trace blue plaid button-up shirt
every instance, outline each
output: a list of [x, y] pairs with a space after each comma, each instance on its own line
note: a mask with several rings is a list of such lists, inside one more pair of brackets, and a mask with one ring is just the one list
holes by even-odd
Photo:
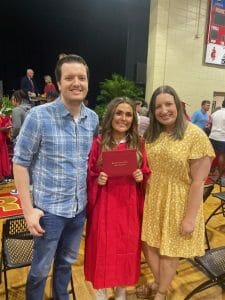
[[33, 184], [33, 200], [36, 207], [53, 214], [70, 218], [81, 212], [86, 207], [86, 186], [87, 164], [88, 157], [93, 137], [97, 133], [98, 123], [98, 118], [96, 113], [82, 105], [79, 119], [75, 121], [60, 99], [48, 104], [41, 105], [31, 109], [25, 120], [17, 140], [14, 152], [13, 162], [29, 169]]

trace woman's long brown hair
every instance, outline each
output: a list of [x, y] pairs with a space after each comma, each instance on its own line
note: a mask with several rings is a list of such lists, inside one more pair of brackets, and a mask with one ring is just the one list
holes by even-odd
[[142, 160], [141, 147], [141, 143], [140, 138], [138, 132], [138, 127], [137, 116], [135, 108], [134, 103], [132, 100], [127, 97], [115, 97], [108, 105], [102, 121], [102, 134], [101, 147], [102, 151], [112, 150], [117, 146], [113, 137], [113, 131], [112, 122], [116, 109], [119, 104], [125, 103], [129, 105], [132, 109], [133, 113], [133, 120], [131, 126], [127, 132], [126, 140], [128, 148], [128, 149], [135, 148], [137, 151], [138, 164], [141, 165], [140, 164]]

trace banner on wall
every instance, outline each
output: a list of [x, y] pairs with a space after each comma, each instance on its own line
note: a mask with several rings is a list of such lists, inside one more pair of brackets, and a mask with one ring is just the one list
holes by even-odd
[[208, 63], [220, 65], [224, 65], [225, 67], [225, 0], [210, 0], [210, 8], [209, 15], [208, 30], [206, 50], [206, 53], [205, 62]]

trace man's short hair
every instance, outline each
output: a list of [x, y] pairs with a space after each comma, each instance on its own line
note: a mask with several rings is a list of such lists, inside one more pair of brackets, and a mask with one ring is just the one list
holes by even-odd
[[205, 105], [206, 104], [210, 104], [210, 101], [208, 100], [204, 100], [201, 102], [201, 106]]
[[26, 72], [27, 74], [32, 73], [34, 73], [33, 69], [29, 68], [26, 70]]
[[78, 63], [82, 64], [86, 67], [87, 77], [89, 80], [89, 69], [87, 64], [85, 60], [80, 56], [73, 54], [69, 54], [64, 57], [58, 60], [56, 65], [55, 72], [56, 82], [60, 82], [61, 78], [61, 69], [63, 64], [66, 63]]

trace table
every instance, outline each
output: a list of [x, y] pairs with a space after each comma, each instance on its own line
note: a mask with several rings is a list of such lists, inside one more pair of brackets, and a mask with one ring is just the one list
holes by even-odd
[[30, 97], [30, 101], [33, 105], [31, 106], [35, 106], [46, 103], [47, 101], [46, 97], [42, 97], [38, 96], [39, 97]]

